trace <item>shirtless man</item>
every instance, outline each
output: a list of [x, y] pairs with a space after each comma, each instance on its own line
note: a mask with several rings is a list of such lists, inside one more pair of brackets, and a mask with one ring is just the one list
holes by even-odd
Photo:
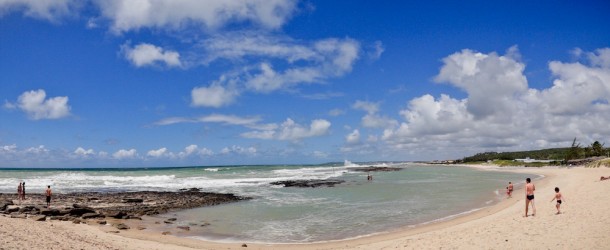
[[49, 185], [48, 188], [47, 188], [45, 193], [46, 195], [47, 208], [51, 207], [50, 206], [50, 203], [51, 199], [52, 191]]
[[532, 206], [532, 212], [533, 210], [532, 216], [535, 216], [536, 211], [534, 203], [534, 195], [535, 187], [533, 183], [531, 183], [531, 179], [529, 178], [526, 179], [526, 183], [525, 190], [526, 194], [525, 217], [529, 216], [528, 215], [528, 210], [530, 202]]

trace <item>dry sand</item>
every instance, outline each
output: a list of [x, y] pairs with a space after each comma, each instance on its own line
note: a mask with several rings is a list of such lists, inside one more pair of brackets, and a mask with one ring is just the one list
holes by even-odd
[[[515, 168], [508, 170], [544, 175], [548, 178], [534, 182], [537, 188], [535, 202], [537, 210], [536, 216], [524, 218], [524, 192], [521, 188], [514, 191], [514, 197], [498, 204], [448, 221], [350, 240], [311, 244], [281, 245], [247, 244], [248, 249], [417, 249], [590, 249], [610, 249], [610, 181], [599, 181], [599, 176], [610, 176], [610, 168], [590, 169], [579, 167], [577, 168], [547, 168], [535, 169]], [[244, 249], [241, 243], [227, 244], [208, 242], [165, 235], [161, 235], [157, 232], [130, 230], [114, 233], [115, 229], [109, 226], [92, 226], [54, 221], [39, 222], [28, 219], [13, 219], [0, 216], [0, 249], [190, 249]], [[563, 195], [562, 214], [556, 215], [555, 202], [550, 202], [553, 197], [555, 186], [560, 187]]]

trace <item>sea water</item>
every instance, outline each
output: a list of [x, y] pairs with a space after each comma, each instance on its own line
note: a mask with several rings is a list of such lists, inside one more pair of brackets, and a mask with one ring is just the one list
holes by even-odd
[[[210, 223], [204, 227], [193, 227], [185, 236], [223, 242], [303, 243], [345, 239], [384, 232], [403, 227], [415, 226], [446, 219], [488, 206], [504, 198], [504, 189], [509, 181], [518, 184], [531, 175], [498, 171], [484, 171], [472, 168], [452, 166], [432, 166], [409, 163], [387, 164], [346, 164], [306, 165], [237, 166], [145, 169], [54, 169], [0, 170], [0, 192], [6, 193], [15, 192], [19, 181], [26, 181], [26, 192], [42, 193], [49, 184], [56, 193], [83, 192], [107, 192], [151, 190], [158, 191], [176, 191], [182, 188], [199, 188], [207, 192], [233, 193], [237, 195], [252, 197], [253, 199], [227, 204], [172, 212], [170, 217], [177, 217], [180, 225]], [[346, 181], [333, 187], [301, 188], [272, 185], [269, 182], [291, 180], [319, 180], [337, 179]], [[396, 167], [402, 170], [389, 172], [373, 172], [373, 181], [367, 181], [367, 173], [352, 170], [370, 165]]]

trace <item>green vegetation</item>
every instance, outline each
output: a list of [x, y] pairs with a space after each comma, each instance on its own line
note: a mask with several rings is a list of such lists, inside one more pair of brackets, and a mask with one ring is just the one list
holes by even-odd
[[605, 158], [607, 159], [604, 159], [592, 162], [585, 165], [585, 167], [592, 168], [598, 168], [602, 166], [610, 168], [610, 158]]
[[[549, 165], [555, 165], [570, 164], [576, 162], [580, 162], [576, 164], [585, 164], [579, 159], [586, 159], [591, 157], [606, 156], [610, 156], [610, 148], [604, 148], [605, 144], [598, 141], [593, 142], [592, 144], [584, 147], [574, 138], [571, 146], [566, 148], [554, 148], [528, 151], [506, 152], [491, 152], [479, 153], [473, 156], [463, 158], [460, 162], [471, 164], [476, 164], [482, 162], [490, 162], [496, 165], [503, 166], [515, 166], [538, 167]], [[604, 166], [610, 166], [610, 159], [593, 162], [591, 166]], [[528, 163], [515, 160], [517, 159], [528, 159], [532, 159], [549, 161], [551, 162], [532, 162]]]

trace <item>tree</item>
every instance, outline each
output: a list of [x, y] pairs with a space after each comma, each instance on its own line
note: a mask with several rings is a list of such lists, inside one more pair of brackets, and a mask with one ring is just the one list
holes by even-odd
[[580, 145], [581, 144], [576, 142], [576, 138], [575, 137], [571, 146], [566, 155], [565, 159], [565, 163], [567, 164], [569, 160], [576, 159], [580, 156], [582, 150]]
[[597, 141], [595, 141], [595, 142], [591, 144], [591, 152], [593, 156], [600, 156], [604, 155], [605, 149], [604, 151], [604, 147], [603, 149], [604, 144], [601, 144]]

